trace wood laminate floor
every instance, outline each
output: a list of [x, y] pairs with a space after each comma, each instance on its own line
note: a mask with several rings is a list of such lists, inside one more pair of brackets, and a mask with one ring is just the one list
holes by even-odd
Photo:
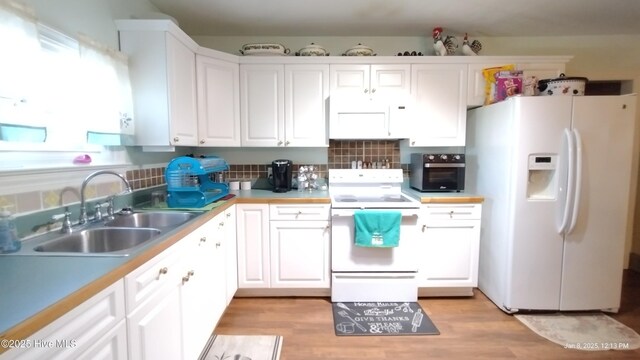
[[[565, 349], [535, 334], [513, 317], [502, 312], [477, 289], [473, 298], [422, 298], [418, 301], [442, 334], [433, 336], [334, 336], [330, 298], [234, 298], [215, 330], [216, 334], [269, 335], [280, 335], [284, 336], [281, 360], [346, 359], [482, 359], [486, 358], [497, 359], [640, 359], [640, 350], [616, 351], [584, 351]], [[619, 313], [609, 315], [640, 333], [640, 273], [626, 271], [624, 277], [622, 304]]]

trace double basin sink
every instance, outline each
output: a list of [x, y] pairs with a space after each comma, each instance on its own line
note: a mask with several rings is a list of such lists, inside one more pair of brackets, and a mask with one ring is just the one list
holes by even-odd
[[80, 229], [75, 229], [71, 234], [57, 234], [53, 236], [48, 234], [23, 244], [23, 250], [32, 255], [65, 255], [88, 256], [127, 256], [137, 249], [167, 232], [180, 226], [197, 217], [202, 213], [184, 212], [160, 211], [156, 212], [145, 212], [117, 215], [115, 219], [104, 222], [95, 223]]

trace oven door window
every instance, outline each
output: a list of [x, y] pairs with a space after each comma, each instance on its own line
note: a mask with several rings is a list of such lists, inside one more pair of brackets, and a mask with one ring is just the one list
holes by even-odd
[[460, 184], [461, 181], [460, 172], [465, 170], [461, 168], [428, 168], [430, 169], [425, 169], [424, 174], [425, 187], [428, 189], [439, 190], [458, 190], [462, 184]]

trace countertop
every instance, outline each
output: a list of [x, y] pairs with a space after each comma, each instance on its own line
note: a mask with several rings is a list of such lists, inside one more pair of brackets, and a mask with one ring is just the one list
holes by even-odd
[[[329, 191], [274, 193], [268, 190], [253, 189], [230, 192], [236, 196], [182, 226], [168, 232], [126, 257], [39, 256], [0, 255], [0, 339], [24, 339], [88, 299], [163, 251], [232, 205], [238, 203], [330, 203]], [[406, 187], [403, 191], [424, 203], [443, 203], [482, 202], [482, 197], [461, 193], [422, 193]], [[0, 347], [0, 353], [7, 350]]]

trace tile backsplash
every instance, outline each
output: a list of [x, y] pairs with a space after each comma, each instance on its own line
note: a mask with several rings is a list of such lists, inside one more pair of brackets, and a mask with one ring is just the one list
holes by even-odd
[[334, 169], [348, 169], [352, 167], [352, 161], [360, 161], [369, 163], [389, 161], [390, 168], [401, 168], [400, 159], [400, 148], [398, 140], [330, 140], [328, 152], [328, 167]]
[[[351, 168], [351, 162], [360, 160], [364, 162], [381, 162], [388, 160], [391, 168], [403, 168], [406, 177], [408, 173], [408, 164], [400, 164], [400, 147], [399, 140], [330, 140], [326, 164], [312, 164], [304, 163], [298, 164], [294, 162], [293, 173], [296, 174], [300, 165], [313, 165], [320, 178], [327, 178], [329, 169], [344, 169]], [[17, 214], [34, 212], [56, 208], [80, 202], [80, 183], [75, 186], [45, 188], [35, 191], [4, 195], [0, 195], [0, 207], [6, 207]], [[165, 185], [165, 167], [157, 166], [158, 167], [130, 170], [126, 171], [125, 176], [135, 190], [141, 190], [158, 186]], [[229, 169], [223, 176], [228, 180], [253, 180], [266, 177], [271, 164], [230, 164]], [[87, 200], [103, 197], [123, 191], [124, 187], [121, 181], [115, 179], [109, 182], [90, 183], [86, 190]]]

